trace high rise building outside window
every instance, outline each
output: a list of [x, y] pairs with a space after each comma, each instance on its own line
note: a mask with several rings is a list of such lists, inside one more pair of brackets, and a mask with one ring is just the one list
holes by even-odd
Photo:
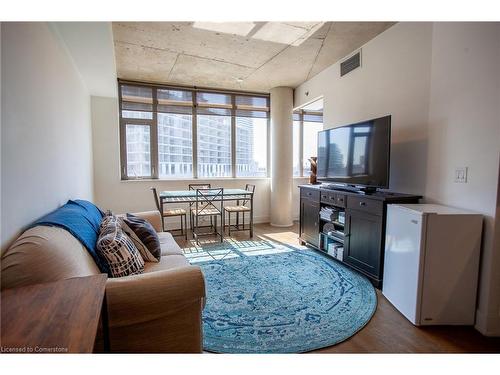
[[235, 93], [220, 91], [204, 91], [153, 85], [149, 86], [132, 83], [120, 83], [120, 112], [122, 179], [158, 178], [163, 179], [189, 178], [268, 177], [269, 96], [264, 94]]

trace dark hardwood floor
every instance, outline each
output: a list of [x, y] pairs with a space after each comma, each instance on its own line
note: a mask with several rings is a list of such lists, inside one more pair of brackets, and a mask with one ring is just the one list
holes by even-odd
[[[377, 289], [378, 304], [376, 312], [368, 324], [356, 334], [349, 339], [336, 345], [318, 350], [312, 353], [500, 353], [500, 338], [491, 338], [483, 336], [472, 327], [458, 326], [440, 326], [419, 328], [413, 325], [391, 305], [385, 297]], [[298, 225], [288, 228], [279, 228], [273, 227], [268, 224], [255, 224], [254, 239], [260, 238], [298, 247]], [[190, 239], [186, 241], [182, 238], [175, 237], [181, 247], [186, 248], [194, 247], [194, 243]], [[248, 232], [234, 232], [231, 237], [236, 240], [248, 240]], [[215, 242], [215, 237], [213, 240], [207, 239], [206, 242]]]

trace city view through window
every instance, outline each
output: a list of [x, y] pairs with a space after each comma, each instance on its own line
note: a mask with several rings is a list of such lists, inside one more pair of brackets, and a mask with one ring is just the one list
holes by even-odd
[[[269, 112], [268, 97], [232, 94], [206, 93], [196, 93], [196, 100], [190, 91], [158, 89], [154, 93], [155, 88], [121, 85], [121, 115], [122, 131], [125, 131], [125, 155], [121, 156], [126, 165], [121, 174], [126, 173], [125, 178], [190, 178], [194, 176], [195, 168], [197, 177], [266, 177], [268, 161], [268, 117]], [[193, 141], [193, 124], [196, 130], [196, 147]], [[196, 155], [197, 166], [193, 165], [193, 151]], [[231, 142], [233, 130], [235, 143], [234, 148]], [[235, 151], [234, 166], [232, 155]], [[195, 114], [195, 124], [192, 123]], [[158, 97], [155, 103], [154, 96]]]
[[293, 146], [293, 175], [297, 177], [303, 176], [306, 177], [310, 175], [311, 171], [311, 164], [308, 158], [317, 156], [317, 150], [318, 132], [323, 130], [323, 117], [321, 112], [308, 112], [301, 110], [293, 114]]
[[[231, 177], [268, 177], [268, 156], [269, 97], [207, 92], [192, 92], [188, 90], [170, 89], [121, 85], [121, 118], [122, 130], [125, 134], [125, 151], [122, 157], [122, 178], [191, 178], [196, 176], [206, 178]], [[293, 176], [308, 176], [310, 172], [309, 157], [316, 156], [317, 144], [317, 134], [323, 127], [322, 113], [300, 110], [293, 114]]]

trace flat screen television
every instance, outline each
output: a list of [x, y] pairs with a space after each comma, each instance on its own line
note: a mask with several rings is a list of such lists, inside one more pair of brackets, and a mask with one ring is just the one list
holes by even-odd
[[391, 115], [384, 117], [325, 130], [318, 133], [317, 181], [348, 186], [359, 186], [372, 189], [389, 187], [389, 174], [391, 131]]

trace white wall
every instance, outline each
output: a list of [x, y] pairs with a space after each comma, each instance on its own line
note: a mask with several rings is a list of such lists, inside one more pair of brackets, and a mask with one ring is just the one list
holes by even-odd
[[[338, 62], [295, 89], [295, 107], [323, 94], [325, 103], [324, 114], [326, 128], [368, 119], [392, 113], [392, 144], [390, 189], [396, 191], [418, 193], [424, 195], [425, 200], [473, 210], [485, 214], [479, 299], [476, 326], [483, 334], [500, 335], [500, 296], [498, 292], [500, 265], [500, 249], [493, 244], [498, 184], [500, 140], [500, 50], [499, 23], [398, 23], [362, 47], [362, 67], [340, 78]], [[469, 181], [465, 185], [453, 182], [454, 169], [460, 166], [469, 166]]]
[[117, 81], [112, 29], [112, 22], [50, 22], [51, 27], [60, 35], [85, 83], [90, 95], [109, 97], [117, 97]]
[[297, 88], [295, 92], [295, 107], [304, 104], [311, 99], [324, 95], [324, 129], [392, 114], [392, 138], [390, 188], [402, 192], [422, 194], [425, 188], [427, 140], [428, 101], [430, 74], [432, 23], [406, 23], [395, 25], [366, 44], [362, 48], [362, 67], [340, 78], [340, 63], [334, 64]]
[[[500, 141], [500, 23], [435, 23], [433, 32], [429, 124], [429, 166], [425, 195], [428, 200], [473, 210], [481, 213], [485, 216], [477, 326], [483, 333], [500, 334], [500, 294], [493, 294], [500, 283], [500, 249], [493, 247], [498, 181]], [[463, 166], [468, 167], [468, 183], [454, 183], [454, 169]]]
[[[110, 209], [117, 213], [151, 210], [156, 209], [150, 187], [154, 185], [159, 191], [168, 190], [178, 190], [187, 189], [188, 184], [207, 180], [149, 180], [121, 181], [120, 176], [118, 102], [116, 98], [96, 97], [92, 95], [91, 102], [92, 111], [95, 199], [96, 204], [103, 210]], [[248, 183], [256, 185], [255, 198], [254, 204], [255, 208], [254, 218], [255, 222], [269, 222], [270, 190], [270, 179], [210, 179], [211, 185], [227, 188], [243, 188]], [[306, 179], [294, 179], [293, 211], [295, 220], [298, 216], [298, 193], [297, 184], [306, 182]], [[178, 219], [173, 220], [178, 224]]]
[[1, 245], [3, 250], [20, 231], [27, 224], [64, 203], [71, 198], [93, 199], [93, 180], [91, 146], [90, 100], [80, 76], [61, 41], [46, 23], [2, 23], [1, 28], [2, 122], [1, 133], [1, 222]]

